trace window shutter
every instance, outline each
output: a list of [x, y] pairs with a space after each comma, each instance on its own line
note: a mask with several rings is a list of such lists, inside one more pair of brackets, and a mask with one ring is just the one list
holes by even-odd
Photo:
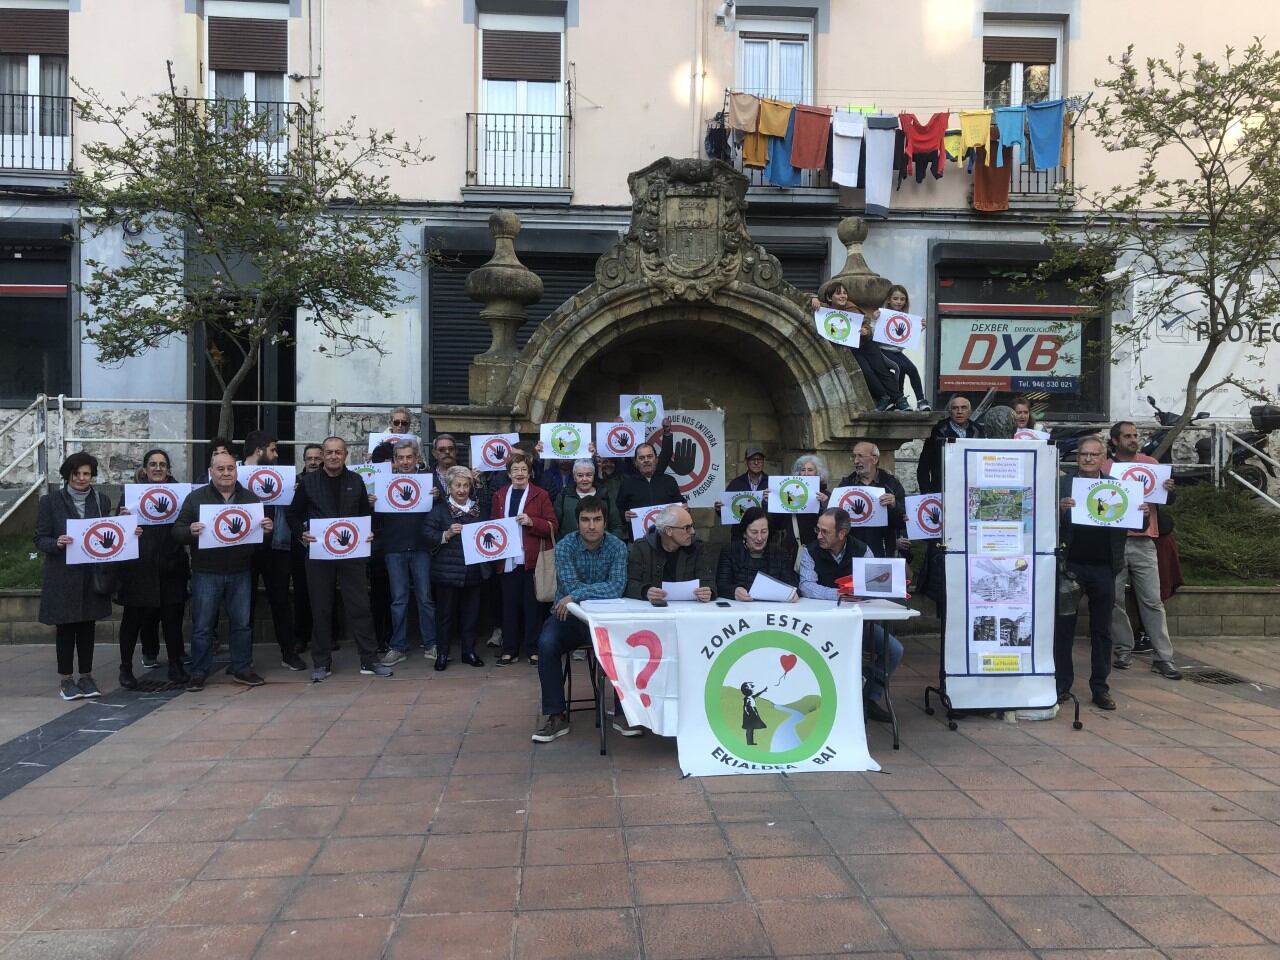
[[208, 21], [208, 66], [214, 70], [228, 70], [281, 73], [287, 72], [287, 19], [272, 19], [210, 17]]
[[1051, 64], [1056, 62], [1057, 43], [1053, 38], [1023, 37], [985, 36], [983, 40], [983, 62], [1020, 62], [1026, 64]]
[[482, 35], [482, 71], [484, 79], [560, 82], [561, 78], [561, 35], [557, 33], [525, 31], [495, 30], [485, 29]]
[[67, 10], [21, 9], [0, 8], [0, 53], [11, 54], [41, 54], [66, 56], [68, 52], [68, 14]]

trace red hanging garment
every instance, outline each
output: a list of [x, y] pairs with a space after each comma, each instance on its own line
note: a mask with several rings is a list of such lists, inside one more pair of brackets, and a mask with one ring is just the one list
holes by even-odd
[[904, 150], [908, 166], [903, 172], [904, 177], [910, 173], [912, 167], [916, 165], [917, 182], [923, 181], [923, 171], [917, 165], [933, 163], [936, 155], [935, 177], [941, 176], [945, 162], [945, 153], [943, 143], [950, 114], [946, 112], [934, 113], [927, 123], [921, 123], [914, 114], [904, 112], [899, 115], [900, 127], [905, 136]]

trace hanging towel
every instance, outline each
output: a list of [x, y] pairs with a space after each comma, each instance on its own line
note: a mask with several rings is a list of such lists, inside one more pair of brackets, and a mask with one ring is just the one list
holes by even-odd
[[735, 92], [730, 95], [728, 124], [731, 128], [748, 133], [756, 133], [760, 109], [760, 101], [756, 96], [748, 93]]
[[795, 111], [793, 110], [788, 121], [784, 137], [770, 137], [769, 142], [769, 158], [763, 174], [770, 184], [779, 187], [795, 187], [801, 184], [801, 172], [790, 164], [790, 160], [794, 138], [795, 122]]
[[799, 169], [820, 170], [826, 168], [831, 126], [831, 108], [802, 105], [796, 105], [794, 115], [794, 136], [790, 158], [791, 165]]
[[744, 167], [755, 168], [765, 168], [768, 158], [768, 143], [770, 138], [759, 132], [746, 133], [742, 146], [742, 163]]
[[761, 98], [759, 102], [759, 111], [757, 129], [760, 133], [774, 137], [782, 137], [786, 135], [793, 105], [789, 102], [766, 98]]
[[[1023, 162], [1026, 163], [1026, 143], [1024, 133], [1026, 118], [1026, 109], [1023, 105], [997, 108], [993, 113], [1002, 146], [1010, 148], [1015, 146], [1019, 147]], [[996, 152], [996, 166], [1003, 166], [1004, 151], [1000, 150]]]
[[1003, 164], [989, 165], [986, 161], [986, 147], [975, 148], [976, 165], [974, 172], [972, 206], [976, 211], [993, 212], [1007, 210], [1009, 206], [1009, 197], [1012, 169], [1012, 148], [1000, 146], [998, 128], [992, 125], [989, 131], [990, 148], [1007, 152]]
[[893, 162], [895, 135], [898, 128], [898, 119], [890, 115], [874, 115], [866, 118], [865, 153], [865, 214], [882, 220], [887, 218], [893, 180]]
[[943, 142], [947, 159], [953, 162], [959, 162], [965, 152], [962, 146], [962, 139], [960, 129], [946, 129]]
[[923, 176], [922, 163], [928, 163], [931, 154], [937, 154], [935, 177], [940, 177], [944, 168], [943, 145], [949, 113], [939, 112], [933, 114], [927, 122], [921, 123], [913, 113], [903, 113], [899, 115], [900, 124], [905, 136], [905, 150], [907, 165], [906, 174], [915, 171], [917, 182], [922, 182]]
[[833, 115], [832, 124], [833, 182], [848, 187], [855, 187], [858, 182], [858, 169], [866, 126], [864, 116], [860, 113], [851, 113], [837, 110]]
[[1033, 166], [1037, 171], [1050, 169], [1058, 165], [1061, 155], [1063, 126], [1065, 114], [1065, 101], [1061, 99], [1027, 105], [1027, 126], [1029, 131]]
[[992, 122], [992, 110], [978, 110], [976, 111], [963, 111], [959, 113], [961, 136], [961, 147], [963, 152], [973, 148], [982, 147], [986, 151], [989, 145], [989, 132]]

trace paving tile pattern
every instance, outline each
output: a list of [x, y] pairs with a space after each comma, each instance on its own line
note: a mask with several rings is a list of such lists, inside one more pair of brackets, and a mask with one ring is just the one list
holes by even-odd
[[[538, 683], [529, 668], [437, 673], [410, 662], [390, 682], [359, 678], [344, 659], [331, 682], [314, 686], [280, 670], [254, 691], [217, 682], [200, 694], [184, 694], [0, 800], [0, 960], [212, 957], [220, 960], [458, 958], [696, 960], [700, 958], [821, 957], [1088, 960], [1271, 960], [1280, 954], [1280, 706], [1222, 688], [1168, 683], [1139, 668], [1112, 678], [1118, 712], [1085, 711], [1085, 730], [1072, 732], [1068, 716], [1041, 723], [967, 719], [955, 734], [922, 712], [918, 699], [937, 657], [915, 642], [896, 683], [904, 749], [893, 752], [885, 729], [872, 730], [872, 747], [884, 773], [680, 779], [672, 740], [613, 738], [611, 756], [600, 758], [590, 720], [576, 714], [572, 735], [549, 745], [532, 745]], [[34, 702], [50, 650], [5, 650], [12, 677], [0, 678], [0, 698], [14, 735], [66, 710]]]

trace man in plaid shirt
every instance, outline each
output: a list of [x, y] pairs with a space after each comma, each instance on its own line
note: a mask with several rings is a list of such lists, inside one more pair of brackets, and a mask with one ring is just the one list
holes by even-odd
[[[539, 637], [538, 662], [544, 720], [532, 736], [534, 742], [549, 742], [568, 733], [570, 728], [565, 700], [563, 654], [590, 643], [587, 625], [567, 612], [568, 603], [588, 600], [621, 598], [627, 580], [627, 548], [620, 539], [606, 532], [606, 505], [599, 497], [587, 496], [579, 501], [577, 507], [577, 531], [562, 538], [555, 546], [557, 582], [556, 601]], [[614, 728], [624, 735], [633, 736], [643, 732], [641, 728], [627, 726], [622, 716], [615, 716]]]

